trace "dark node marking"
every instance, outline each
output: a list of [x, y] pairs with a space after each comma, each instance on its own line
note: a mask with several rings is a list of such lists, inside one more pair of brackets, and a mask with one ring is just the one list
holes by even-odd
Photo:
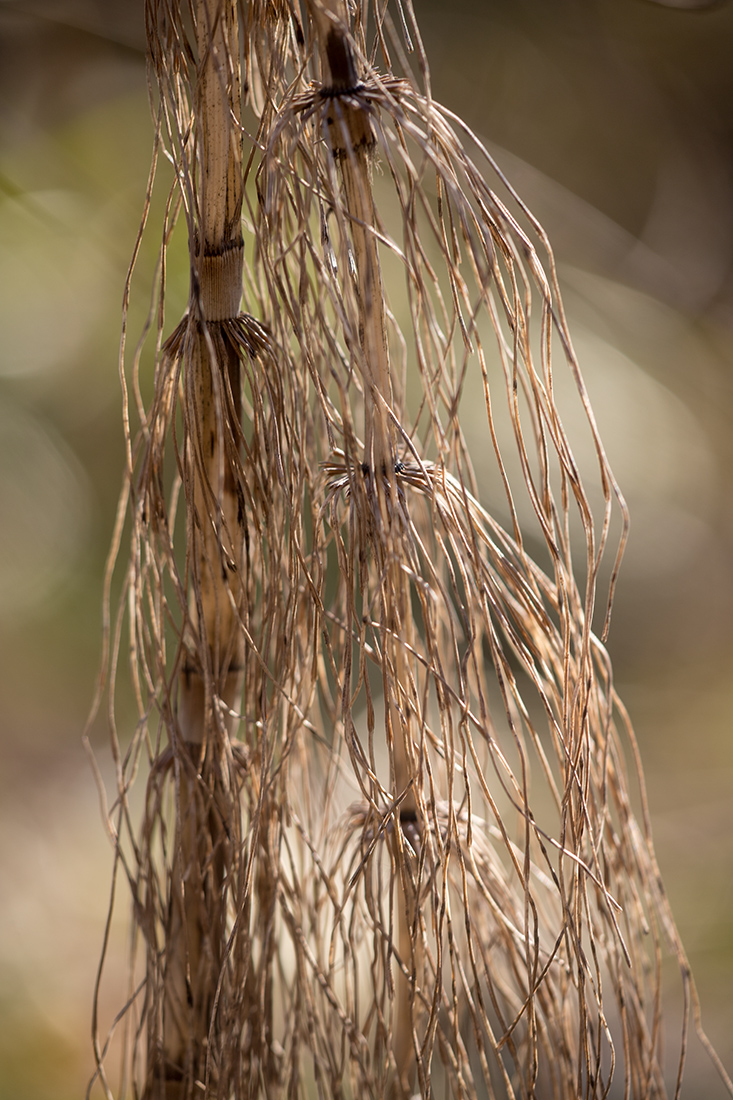
[[403, 836], [415, 855], [419, 855], [422, 840], [420, 827], [415, 812], [410, 810], [405, 810], [400, 813], [400, 828]]
[[[326, 85], [322, 86], [318, 93], [321, 99], [327, 100], [331, 100], [343, 97], [356, 96], [365, 89], [366, 85], [362, 82], [358, 82], [352, 86], [346, 87], [338, 85]], [[326, 120], [330, 126], [334, 121], [333, 116], [328, 116]]]
[[[352, 145], [352, 151], [356, 153], [363, 149], [370, 151], [376, 146], [376, 139], [367, 136]], [[335, 160], [340, 161], [345, 159], [349, 155], [346, 149], [334, 148], [332, 152]], [[363, 333], [363, 326], [360, 326], [360, 333]]]
[[163, 1079], [167, 1082], [173, 1083], [176, 1082], [182, 1082], [184, 1078], [184, 1074], [182, 1068], [173, 1063], [166, 1061], [163, 1068]]
[[219, 247], [206, 246], [203, 254], [205, 258], [214, 258], [222, 256], [230, 251], [242, 248], [244, 244], [243, 237], [240, 233], [237, 237], [231, 240], [227, 241]]
[[333, 89], [344, 89], [354, 88], [358, 83], [358, 75], [355, 68], [353, 53], [343, 31], [334, 28], [328, 32], [326, 43], [326, 54], [333, 81]]
[[[394, 473], [399, 474], [403, 473], [406, 470], [405, 463], [398, 459], [394, 464], [393, 469]], [[361, 465], [361, 472], [366, 479], [371, 473], [371, 468], [368, 463], [364, 462]], [[385, 463], [383, 463], [381, 469], [383, 477], [387, 478], [387, 467]]]

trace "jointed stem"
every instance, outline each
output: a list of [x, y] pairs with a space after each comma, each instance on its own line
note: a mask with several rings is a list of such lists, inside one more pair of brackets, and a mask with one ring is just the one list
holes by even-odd
[[214, 1002], [221, 971], [225, 931], [224, 883], [230, 855], [232, 808], [226, 790], [225, 741], [231, 732], [229, 714], [237, 708], [243, 662], [242, 609], [243, 516], [236, 478], [240, 432], [240, 349], [227, 336], [226, 323], [238, 315], [242, 289], [242, 139], [237, 123], [240, 107], [238, 16], [235, 0], [199, 0], [196, 9], [199, 66], [195, 107], [195, 141], [200, 185], [198, 209], [190, 221], [191, 295], [188, 314], [169, 343], [170, 353], [183, 363], [184, 416], [188, 437], [185, 480], [190, 571], [189, 618], [177, 686], [176, 789], [176, 848], [171, 874], [169, 914], [166, 927], [161, 1046], [152, 1028], [146, 1097], [166, 1099], [196, 1094], [195, 1081], [216, 1080], [216, 1067], [209, 1056]]
[[[355, 273], [359, 320], [359, 360], [363, 375], [365, 400], [364, 465], [367, 494], [371, 497], [375, 515], [373, 548], [381, 587], [382, 648], [393, 675], [384, 675], [386, 733], [392, 762], [394, 793], [400, 804], [400, 814], [415, 820], [418, 808], [414, 751], [410, 733], [409, 671], [406, 653], [414, 639], [409, 586], [403, 569], [396, 475], [396, 438], [390, 415], [394, 398], [391, 376], [384, 290], [379, 253], [376, 212], [372, 183], [372, 162], [375, 138], [365, 99], [359, 96], [360, 78], [350, 35], [339, 15], [337, 0], [311, 0], [311, 10], [318, 32], [324, 71], [327, 139], [339, 167], [343, 188], [343, 208], [348, 220]], [[397, 1096], [410, 1096], [414, 1066], [413, 1011], [414, 988], [401, 970], [396, 974], [393, 1013], [392, 1046], [397, 1072], [393, 1090]], [[397, 891], [398, 947], [401, 964], [415, 974], [413, 931], [417, 905], [404, 868]], [[396, 833], [393, 845], [396, 864], [404, 859]]]

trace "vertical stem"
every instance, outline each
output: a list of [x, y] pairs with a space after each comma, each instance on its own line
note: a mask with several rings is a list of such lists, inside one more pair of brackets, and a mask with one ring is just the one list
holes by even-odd
[[[330, 144], [339, 166], [343, 187], [343, 205], [348, 216], [355, 269], [365, 400], [364, 467], [368, 481], [367, 490], [380, 516], [374, 550], [382, 589], [383, 652], [385, 659], [384, 685], [387, 738], [391, 755], [395, 796], [401, 797], [400, 814], [415, 820], [417, 808], [413, 779], [416, 773], [406, 697], [409, 681], [405, 646], [412, 642], [412, 621], [409, 586], [400, 561], [399, 521], [394, 520], [397, 508], [395, 432], [386, 408], [393, 403], [384, 291], [378, 245], [377, 220], [372, 183], [372, 159], [376, 141], [365, 100], [359, 96], [360, 77], [349, 31], [339, 11], [339, 0], [309, 0], [320, 43], [328, 108], [327, 121]], [[415, 1064], [413, 1037], [413, 985], [400, 970], [396, 975], [392, 1041], [397, 1073], [392, 1092], [398, 1097], [409, 1096]], [[397, 910], [399, 956], [404, 965], [415, 972], [413, 933], [417, 907], [396, 835], [393, 852], [398, 869]], [[387, 663], [392, 665], [393, 675], [386, 674]]]
[[189, 311], [177, 333], [184, 378], [184, 419], [187, 428], [186, 479], [188, 558], [191, 564], [186, 652], [177, 683], [178, 735], [174, 742], [176, 762], [176, 846], [171, 875], [169, 913], [165, 931], [165, 959], [162, 998], [162, 1040], [150, 1049], [146, 1100], [175, 1100], [201, 1095], [202, 1081], [216, 1082], [218, 1070], [212, 1014], [223, 958], [225, 930], [224, 884], [229, 858], [231, 799], [226, 777], [224, 745], [242, 686], [243, 640], [239, 625], [242, 596], [243, 530], [234, 469], [240, 420], [240, 360], [238, 347], [227, 335], [226, 322], [237, 317], [242, 293], [243, 245], [241, 232], [242, 170], [238, 21], [236, 0], [197, 0], [195, 11], [199, 62], [194, 104], [198, 203], [190, 245], [192, 267]]
[[330, 145], [339, 164], [344, 190], [344, 207], [349, 216], [355, 267], [358, 275], [357, 291], [359, 307], [360, 337], [365, 379], [365, 460], [373, 471], [387, 471], [394, 462], [394, 431], [386, 415], [383, 402], [391, 403], [392, 393], [382, 277], [375, 231], [376, 217], [372, 185], [372, 162], [375, 138], [367, 112], [356, 96], [348, 95], [358, 91], [359, 75], [348, 34], [336, 11], [336, 0], [319, 3], [311, 0], [311, 9], [315, 20], [322, 49], [324, 73], [330, 75], [330, 85], [326, 88], [332, 104], [328, 119]]

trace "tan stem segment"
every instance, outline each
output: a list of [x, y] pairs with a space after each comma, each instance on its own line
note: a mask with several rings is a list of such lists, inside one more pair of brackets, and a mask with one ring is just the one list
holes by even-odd
[[225, 937], [223, 886], [228, 861], [229, 807], [223, 747], [230, 730], [229, 712], [239, 706], [244, 641], [239, 627], [242, 590], [243, 545], [241, 508], [234, 471], [240, 418], [240, 362], [237, 348], [226, 337], [224, 322], [237, 316], [242, 294], [243, 249], [241, 231], [242, 173], [237, 0], [198, 0], [196, 11], [199, 66], [195, 106], [198, 211], [196, 237], [191, 242], [192, 268], [190, 305], [181, 342], [185, 393], [184, 414], [188, 431], [186, 488], [189, 552], [192, 574], [186, 655], [178, 680], [178, 737], [176, 743], [176, 848], [171, 875], [170, 909], [165, 932], [165, 965], [162, 1002], [162, 1043], [150, 1051], [146, 1100], [168, 1100], [199, 1095], [204, 1080], [216, 1085], [216, 1065], [208, 1056], [212, 1036], [212, 1012], [221, 970]]
[[339, 163], [344, 191], [344, 205], [349, 215], [354, 262], [358, 275], [357, 292], [359, 304], [360, 339], [366, 395], [365, 460], [373, 471], [384, 471], [394, 462], [394, 431], [387, 417], [384, 402], [391, 404], [392, 393], [385, 312], [385, 301], [375, 228], [377, 224], [372, 185], [372, 165], [375, 137], [368, 114], [358, 96], [348, 96], [359, 87], [359, 75], [348, 35], [338, 13], [338, 2], [311, 0], [311, 9], [318, 31], [324, 70], [331, 80], [324, 90], [332, 100], [327, 122], [331, 147]]
[[[384, 676], [387, 735], [391, 750], [394, 788], [402, 814], [416, 815], [417, 806], [412, 779], [416, 773], [407, 698], [408, 672], [405, 646], [413, 639], [409, 586], [401, 564], [399, 527], [393, 520], [397, 513], [396, 456], [395, 430], [386, 410], [393, 405], [384, 291], [378, 245], [377, 220], [372, 183], [372, 160], [376, 141], [366, 102], [360, 91], [360, 76], [351, 38], [338, 0], [310, 0], [309, 6], [318, 35], [324, 74], [323, 98], [328, 105], [326, 120], [330, 144], [339, 166], [343, 187], [343, 204], [349, 220], [359, 314], [359, 337], [365, 396], [364, 464], [370, 483], [368, 488], [380, 516], [375, 554], [383, 584], [382, 611], [384, 653], [393, 669]], [[397, 1075], [393, 1090], [397, 1097], [410, 1096], [415, 1063], [413, 1035], [413, 985], [400, 970], [396, 975], [392, 1038]], [[415, 948], [412, 930], [416, 914], [414, 891], [401, 875], [397, 904], [399, 958], [408, 970], [415, 969]], [[401, 860], [399, 839], [395, 838], [395, 856]]]

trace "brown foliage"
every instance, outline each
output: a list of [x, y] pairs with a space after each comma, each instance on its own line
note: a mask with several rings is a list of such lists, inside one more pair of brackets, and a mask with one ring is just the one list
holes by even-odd
[[[126, 616], [140, 721], [125, 749], [112, 726], [119, 792], [108, 817], [132, 894], [135, 935], [130, 999], [123, 1014], [125, 1070], [145, 1096], [607, 1096], [614, 1077], [630, 1097], [666, 1096], [661, 999], [661, 955], [677, 955], [685, 1004], [695, 993], [657, 872], [645, 814], [638, 823], [630, 803], [641, 782], [633, 733], [613, 688], [610, 663], [592, 625], [611, 609], [595, 607], [599, 577], [613, 588], [618, 560], [603, 572], [611, 530], [625, 538], [625, 510], [597, 434], [564, 316], [546, 235], [472, 133], [434, 100], [411, 4], [278, 3], [170, 5], [148, 0], [151, 69], [159, 90], [157, 145], [167, 147], [176, 170], [160, 265], [178, 209], [186, 215], [192, 291], [187, 316], [164, 343], [164, 278], [160, 278], [155, 393], [149, 409], [138, 399], [126, 497], [131, 545], [111, 664], [113, 679]], [[562, 402], [581, 410], [597, 456], [596, 470], [578, 470]], [[462, 424], [483, 417], [485, 451], [470, 456]], [[140, 770], [147, 784], [141, 827], [129, 805]], [[674, 1073], [682, 1079], [688, 1011]], [[103, 1049], [97, 1043], [98, 1074], [109, 1096]], [[139, 352], [131, 364], [132, 392], [139, 395]], [[238, 313], [242, 263], [246, 313]]]

